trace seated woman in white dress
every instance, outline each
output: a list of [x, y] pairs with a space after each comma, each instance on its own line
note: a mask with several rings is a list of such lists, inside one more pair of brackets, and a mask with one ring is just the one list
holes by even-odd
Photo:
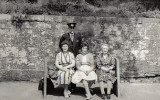
[[88, 45], [87, 43], [83, 43], [82, 46], [81, 50], [82, 50], [81, 54], [77, 55], [76, 60], [76, 65], [77, 71], [75, 73], [72, 78], [72, 82], [76, 84], [76, 83], [83, 82], [86, 93], [87, 98], [86, 96], [86, 98], [87, 100], [91, 99], [92, 96], [90, 92], [88, 83], [92, 81], [97, 81], [97, 76], [94, 70], [95, 66], [94, 63], [94, 59], [92, 54], [88, 52]]
[[72, 73], [73, 75], [73, 70], [72, 70], [75, 65], [75, 59], [74, 54], [68, 51], [68, 44], [70, 44], [66, 41], [63, 41], [61, 44], [61, 48], [62, 52], [60, 52], [56, 55], [56, 59], [55, 63], [56, 67], [60, 70], [58, 70], [58, 74], [57, 77], [58, 75], [59, 84], [65, 85], [64, 86], [64, 96], [65, 98], [69, 98], [70, 93], [71, 93], [68, 89], [68, 85], [70, 84]]

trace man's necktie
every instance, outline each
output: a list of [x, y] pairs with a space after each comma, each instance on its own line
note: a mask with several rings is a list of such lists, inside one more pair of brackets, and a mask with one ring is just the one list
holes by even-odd
[[71, 40], [73, 41], [74, 39], [74, 34], [72, 32], [70, 35]]

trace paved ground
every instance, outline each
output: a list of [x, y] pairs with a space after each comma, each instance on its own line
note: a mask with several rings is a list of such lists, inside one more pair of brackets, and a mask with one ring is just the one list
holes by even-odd
[[[63, 91], [62, 88], [59, 88], [55, 90], [52, 94], [46, 95], [48, 96], [44, 99], [43, 98], [41, 92], [42, 91], [38, 91], [38, 83], [24, 82], [0, 82], [0, 100], [61, 100], [65, 100], [62, 95]], [[160, 100], [160, 84], [156, 83], [157, 84], [150, 84], [134, 83], [130, 84], [126, 83], [121, 83], [121, 87], [120, 85], [121, 91], [121, 96], [122, 97], [118, 98], [113, 94], [111, 100]], [[69, 100], [85, 100], [84, 93], [84, 89], [81, 87], [79, 87], [76, 93], [72, 95], [71, 96]], [[99, 96], [100, 94], [99, 88], [95, 88], [94, 90], [96, 94], [93, 95], [93, 99], [91, 100], [101, 100]]]

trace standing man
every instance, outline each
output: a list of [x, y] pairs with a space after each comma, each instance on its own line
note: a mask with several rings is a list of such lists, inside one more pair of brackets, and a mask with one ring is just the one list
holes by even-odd
[[79, 54], [79, 51], [81, 47], [81, 41], [82, 43], [81, 35], [74, 32], [74, 28], [76, 27], [76, 23], [69, 23], [67, 24], [70, 30], [70, 32], [68, 33], [63, 34], [61, 38], [60, 37], [59, 48], [62, 41], [63, 42], [65, 40], [67, 40], [69, 43], [69, 51], [73, 53], [76, 58], [77, 54]]
[[[69, 23], [67, 24], [70, 30], [70, 32], [68, 33], [63, 34], [61, 38], [60, 37], [59, 48], [61, 44], [61, 42], [64, 42], [62, 41], [67, 40], [69, 43], [69, 51], [73, 53], [75, 57], [79, 54], [79, 50], [81, 49], [81, 45], [82, 39], [80, 34], [74, 32], [75, 26], [76, 28], [76, 23]], [[72, 83], [71, 84], [71, 91], [73, 92], [76, 87], [76, 85]]]

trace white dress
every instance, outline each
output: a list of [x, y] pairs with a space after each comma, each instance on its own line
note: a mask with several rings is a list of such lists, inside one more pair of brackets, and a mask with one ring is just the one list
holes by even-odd
[[[85, 73], [83, 71], [87, 71], [91, 69], [91, 66], [88, 64], [89, 60], [92, 60], [87, 57], [92, 55], [81, 55], [80, 59], [81, 59], [80, 63], [81, 61], [81, 65], [79, 67], [80, 69], [84, 70], [82, 71], [79, 70], [78, 69], [72, 77], [72, 81], [71, 79], [72, 83], [76, 83], [74, 84], [81, 82], [81, 80], [85, 80], [90, 81], [94, 80], [97, 81], [97, 76], [95, 72], [96, 71], [91, 71], [88, 75]], [[80, 56], [76, 56], [78, 57]], [[79, 58], [75, 58], [77, 59]]]

